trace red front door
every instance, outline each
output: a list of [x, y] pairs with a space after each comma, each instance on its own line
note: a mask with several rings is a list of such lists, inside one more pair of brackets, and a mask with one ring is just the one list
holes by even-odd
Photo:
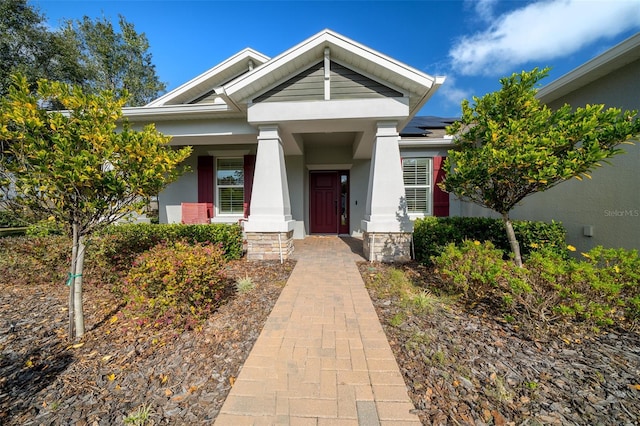
[[310, 233], [335, 234], [349, 234], [349, 175], [348, 171], [341, 171], [321, 172], [311, 171], [310, 176]]
[[338, 211], [338, 172], [310, 172], [310, 233], [327, 233], [334, 234], [338, 233], [339, 216]]

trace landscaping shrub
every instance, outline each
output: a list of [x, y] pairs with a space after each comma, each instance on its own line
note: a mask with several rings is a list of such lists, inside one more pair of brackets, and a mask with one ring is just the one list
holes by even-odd
[[[438, 256], [449, 243], [460, 244], [465, 240], [478, 241], [491, 241], [494, 246], [506, 253], [511, 252], [502, 220], [498, 219], [473, 217], [429, 217], [415, 220], [413, 237], [416, 260], [424, 264], [430, 264], [432, 256]], [[513, 225], [516, 236], [520, 244], [522, 254], [525, 259], [533, 251], [543, 248], [549, 249], [563, 256], [566, 252], [566, 231], [560, 223], [554, 222], [550, 223], [523, 221], [514, 221]]]
[[471, 305], [482, 303], [529, 332], [548, 330], [550, 326], [569, 323], [594, 328], [611, 325], [634, 326], [640, 318], [640, 259], [636, 250], [595, 248], [587, 253], [583, 253], [584, 261], [558, 254], [556, 250], [546, 249], [531, 252], [523, 268], [517, 268], [512, 261], [503, 259], [502, 251], [495, 248], [491, 242], [467, 241], [458, 246], [450, 243], [439, 256], [433, 258], [435, 268], [443, 280], [443, 286], [448, 290], [461, 296], [462, 301]]
[[43, 237], [51, 235], [64, 235], [64, 230], [63, 226], [59, 223], [52, 219], [45, 219], [29, 225], [26, 230], [26, 235], [32, 237]]
[[524, 279], [524, 271], [513, 263], [503, 259], [504, 254], [502, 250], [496, 249], [490, 241], [483, 242], [466, 240], [459, 246], [452, 244], [447, 245], [441, 255], [435, 258], [435, 265], [438, 271], [444, 279], [449, 290], [464, 297], [469, 303], [477, 303], [484, 300], [499, 300], [508, 301], [510, 293], [514, 292], [531, 291]]
[[37, 283], [63, 283], [68, 273], [71, 250], [71, 240], [64, 236], [29, 237], [22, 236], [18, 237], [0, 238], [0, 282], [16, 285], [29, 285]]
[[28, 225], [29, 221], [25, 218], [18, 214], [12, 211], [8, 210], [0, 210], [0, 228], [10, 228], [23, 227]]
[[191, 244], [185, 240], [168, 243], [161, 243], [136, 258], [124, 281], [124, 295], [127, 305], [125, 309], [130, 315], [139, 317], [143, 322], [149, 320], [159, 323], [187, 328], [191, 328], [200, 322], [219, 305], [222, 300], [227, 281], [222, 273], [222, 269], [225, 263], [224, 253], [219, 245], [200, 243]]
[[218, 224], [194, 225], [172, 224], [124, 224], [109, 226], [98, 235], [93, 244], [96, 255], [110, 261], [114, 267], [120, 269], [128, 267], [138, 255], [162, 242], [172, 242], [183, 240], [192, 243], [206, 243], [219, 244], [223, 251], [223, 257], [228, 260], [241, 258], [243, 253], [242, 244], [242, 231], [238, 225]]

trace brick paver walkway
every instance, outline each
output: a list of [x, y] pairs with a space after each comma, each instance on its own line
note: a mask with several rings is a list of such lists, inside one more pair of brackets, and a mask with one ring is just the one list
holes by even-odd
[[361, 260], [362, 242], [358, 239], [323, 236], [313, 236], [297, 242], [294, 256], [298, 262], [240, 373], [215, 422], [216, 426], [234, 425], [420, 425], [418, 417], [410, 412], [414, 407], [408, 397], [404, 382], [355, 262]]

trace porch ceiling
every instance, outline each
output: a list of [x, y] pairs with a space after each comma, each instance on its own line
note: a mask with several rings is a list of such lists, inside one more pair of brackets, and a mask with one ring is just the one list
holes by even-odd
[[287, 122], [278, 124], [280, 134], [283, 144], [285, 155], [303, 155], [305, 147], [330, 146], [341, 146], [350, 145], [354, 159], [367, 159], [371, 157], [372, 147], [377, 122], [373, 120], [314, 120], [310, 121]]

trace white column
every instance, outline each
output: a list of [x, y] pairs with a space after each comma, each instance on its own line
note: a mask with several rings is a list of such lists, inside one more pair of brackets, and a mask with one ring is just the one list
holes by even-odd
[[365, 218], [362, 222], [362, 228], [365, 232], [374, 233], [411, 233], [413, 229], [413, 224], [409, 218], [407, 210], [399, 147], [399, 135], [396, 122], [378, 122], [377, 131], [373, 146], [373, 151], [370, 169], [367, 204]]
[[267, 125], [259, 127], [258, 145], [251, 199], [250, 215], [244, 227], [246, 232], [288, 232], [293, 230], [294, 224], [292, 217], [283, 148], [277, 125]]

